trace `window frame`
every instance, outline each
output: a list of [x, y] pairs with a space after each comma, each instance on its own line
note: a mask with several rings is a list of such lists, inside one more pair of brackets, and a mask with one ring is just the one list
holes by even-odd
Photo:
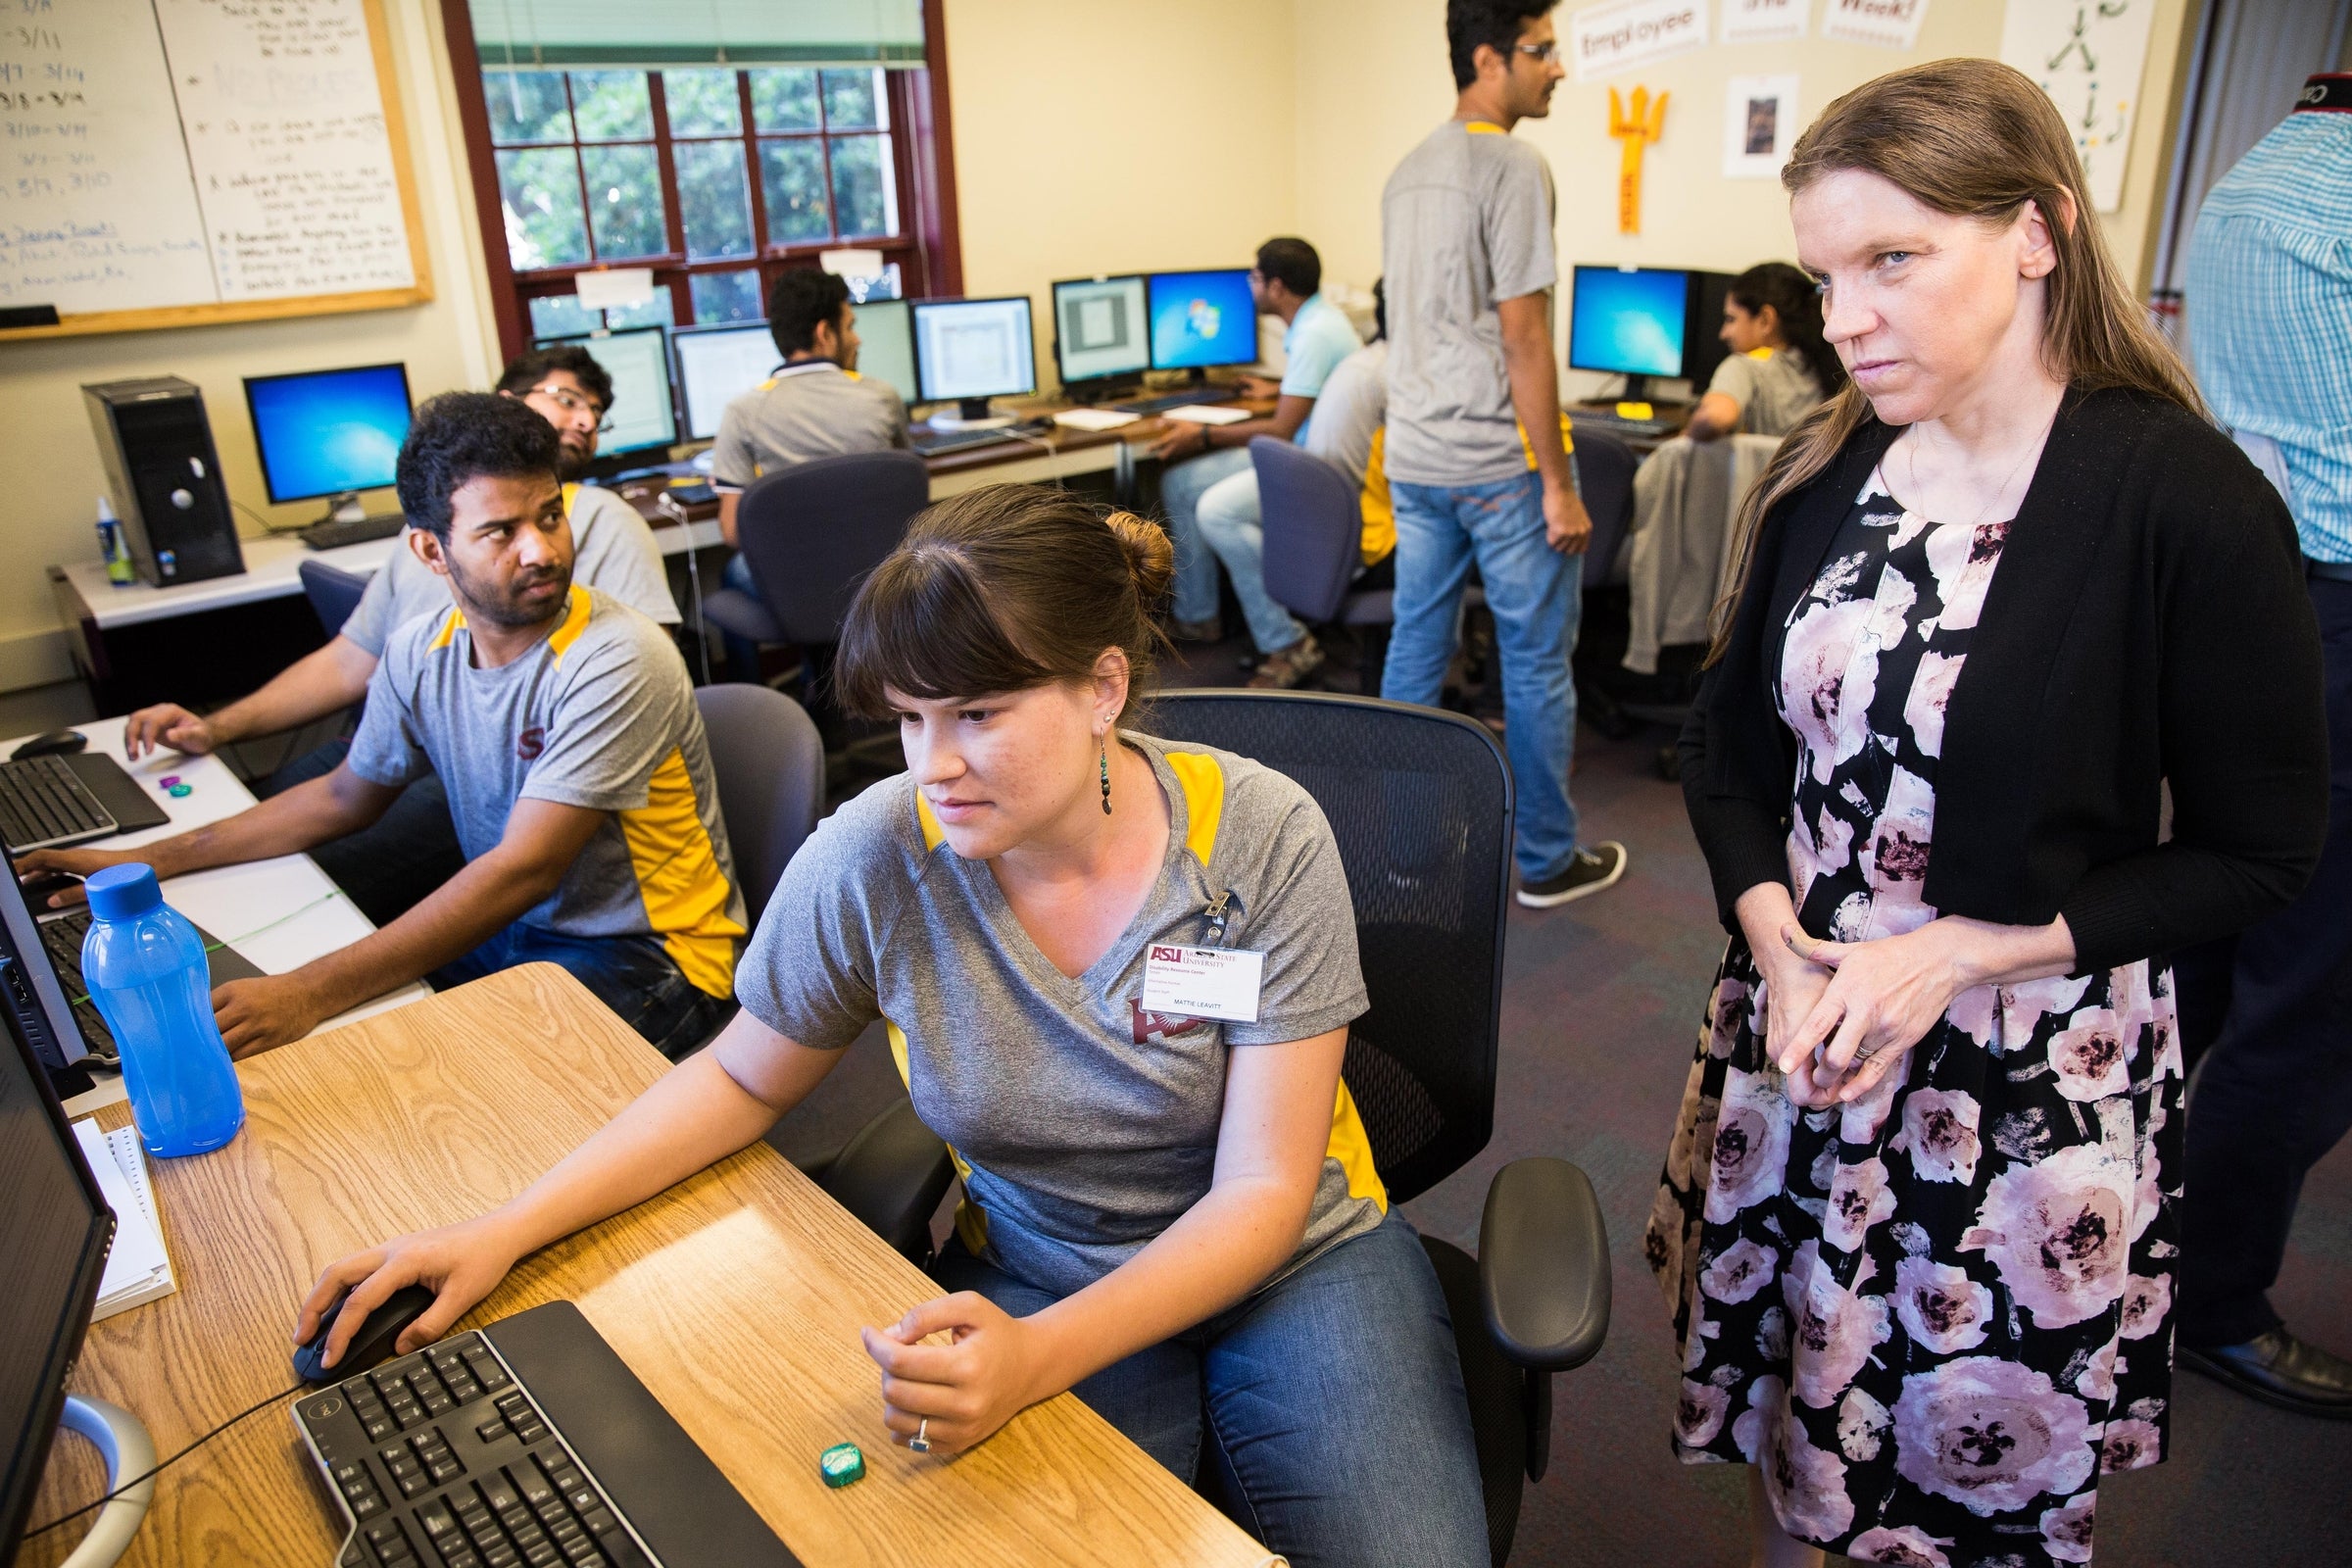
[[[659, 172], [664, 195], [665, 254], [621, 261], [620, 265], [653, 267], [658, 285], [671, 292], [673, 320], [691, 317], [691, 279], [695, 274], [755, 270], [762, 302], [782, 270], [814, 267], [822, 250], [851, 246], [876, 250], [900, 267], [903, 293], [908, 298], [956, 297], [963, 288], [954, 173], [943, 0], [922, 0], [926, 63], [922, 69], [884, 69], [891, 161], [900, 210], [900, 234], [886, 239], [829, 239], [784, 245], [769, 244], [759, 146], [796, 134], [763, 135], [755, 124], [748, 68], [734, 68], [744, 129], [735, 137], [668, 134], [663, 68], [647, 68]], [[468, 0], [440, 0], [500, 352], [510, 362], [532, 341], [529, 301], [571, 293], [575, 275], [613, 262], [576, 264], [517, 272], [507, 244], [501, 186]], [[696, 261], [688, 258], [673, 148], [679, 142], [738, 141], [748, 145], [747, 178], [754, 246], [752, 255]], [[829, 128], [797, 133], [823, 148], [828, 203], [831, 199], [831, 142], [837, 134]], [[574, 127], [573, 151], [592, 145], [647, 145], [633, 138], [617, 143], [580, 143]]]

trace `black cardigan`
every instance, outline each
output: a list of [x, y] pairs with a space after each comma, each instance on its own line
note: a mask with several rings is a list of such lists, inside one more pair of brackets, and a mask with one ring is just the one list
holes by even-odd
[[[2278, 495], [2226, 436], [2174, 403], [2111, 388], [2066, 396], [1999, 561], [1945, 718], [1924, 901], [1941, 912], [2008, 924], [2045, 924], [2063, 913], [2076, 943], [2078, 972], [2108, 968], [2237, 930], [2291, 901], [2315, 868], [2325, 836], [2328, 786], [2320, 646], [2292, 522]], [[1787, 843], [1798, 750], [1773, 700], [1786, 625], [1869, 474], [1900, 430], [1871, 418], [1814, 481], [1786, 499], [1765, 518], [1726, 656], [1708, 672], [1681, 740], [1687, 805], [1728, 929], [1737, 898], [1763, 882], [1789, 882]], [[2159, 843], [2161, 785], [2173, 791], [2173, 837]]]

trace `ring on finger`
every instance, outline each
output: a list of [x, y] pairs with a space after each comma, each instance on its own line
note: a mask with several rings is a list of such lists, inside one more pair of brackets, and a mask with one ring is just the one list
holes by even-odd
[[919, 1418], [917, 1432], [907, 1440], [907, 1446], [910, 1451], [917, 1453], [926, 1453], [930, 1451], [931, 1446], [927, 1438], [927, 1417]]

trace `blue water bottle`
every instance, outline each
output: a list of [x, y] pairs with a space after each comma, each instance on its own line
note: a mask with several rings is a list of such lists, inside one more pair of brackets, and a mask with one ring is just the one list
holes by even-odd
[[159, 1156], [192, 1155], [220, 1148], [232, 1139], [245, 1119], [241, 1090], [212, 1011], [209, 967], [201, 936], [193, 924], [164, 903], [153, 867], [135, 861], [107, 868], [89, 877], [84, 888], [93, 918], [83, 944], [82, 976], [117, 1044], [134, 1119], [148, 1152]]

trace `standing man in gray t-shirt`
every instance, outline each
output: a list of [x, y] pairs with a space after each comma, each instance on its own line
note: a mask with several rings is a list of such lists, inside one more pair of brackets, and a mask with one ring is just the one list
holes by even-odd
[[1592, 523], [1577, 496], [1562, 432], [1550, 317], [1555, 269], [1553, 181], [1540, 153], [1509, 135], [1517, 120], [1544, 117], [1562, 75], [1548, 0], [1448, 0], [1447, 39], [1458, 95], [1455, 115], [1407, 154], [1383, 193], [1383, 245], [1391, 340], [1386, 461], [1396, 523], [1395, 622], [1383, 682], [1384, 697], [1435, 707], [1455, 649], [1460, 597], [1475, 562], [1495, 625], [1505, 697], [1506, 742], [1517, 788], [1516, 850], [1522, 906], [1550, 907], [1612, 886], [1625, 872], [1626, 850], [1614, 842], [1580, 850], [1569, 785], [1576, 713], [1570, 662], [1579, 624], [1582, 557]]

